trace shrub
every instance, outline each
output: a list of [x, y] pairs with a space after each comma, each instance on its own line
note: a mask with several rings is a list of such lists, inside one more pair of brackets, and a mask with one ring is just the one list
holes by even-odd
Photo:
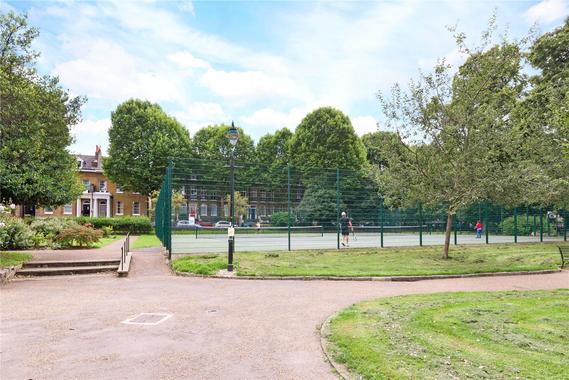
[[280, 227], [287, 226], [288, 224], [288, 212], [275, 212], [271, 217], [271, 225], [273, 226]]
[[73, 225], [68, 226], [55, 237], [54, 242], [61, 245], [63, 247], [68, 247], [76, 245], [80, 247], [89, 246], [99, 241], [99, 239], [103, 236], [103, 232], [101, 230], [97, 230], [87, 225], [71, 224]]
[[114, 232], [121, 232], [125, 233], [128, 232], [135, 234], [141, 234], [150, 233], [152, 230], [152, 226], [149, 218], [143, 217], [126, 217], [104, 218], [79, 217], [75, 220], [80, 224], [92, 224], [95, 228], [100, 229], [104, 227], [111, 227]]
[[8, 217], [0, 217], [0, 249], [24, 249], [33, 247], [35, 244], [34, 234], [30, 227], [20, 218], [8, 216]]
[[[525, 215], [518, 215], [517, 220], [517, 234], [521, 236], [528, 235], [532, 234], [533, 228], [533, 220], [531, 217], [527, 222]], [[503, 219], [502, 223], [502, 235], [514, 235], [514, 217], [512, 216]], [[538, 226], [539, 229], [539, 223]]]
[[75, 224], [75, 222], [71, 220], [62, 218], [50, 217], [45, 218], [37, 219], [31, 222], [30, 227], [35, 233], [40, 235], [46, 238], [51, 240], [67, 227], [71, 224]]
[[103, 237], [110, 237], [113, 233], [113, 227], [109, 226], [105, 226], [101, 228], [101, 230], [103, 233]]

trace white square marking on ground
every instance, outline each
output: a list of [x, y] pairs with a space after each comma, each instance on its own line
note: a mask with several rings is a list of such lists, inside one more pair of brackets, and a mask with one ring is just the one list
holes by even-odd
[[132, 318], [126, 319], [120, 323], [126, 324], [143, 325], [153, 325], [151, 326], [157, 325], [172, 317], [174, 314], [156, 313], [140, 313], [140, 314]]

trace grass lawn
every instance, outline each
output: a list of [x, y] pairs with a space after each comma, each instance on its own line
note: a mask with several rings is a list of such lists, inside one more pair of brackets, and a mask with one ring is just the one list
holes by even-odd
[[220, 255], [201, 255], [199, 256], [188, 256], [177, 259], [172, 262], [172, 267], [175, 271], [184, 272], [206, 275], [215, 275], [219, 270], [227, 268], [227, 260], [226, 256]]
[[159, 239], [154, 235], [140, 235], [131, 245], [131, 249], [146, 248], [153, 247], [157, 247], [161, 246], [161, 243]]
[[357, 376], [369, 379], [548, 379], [566, 379], [569, 372], [569, 312], [569, 289], [554, 291], [452, 293], [386, 298], [357, 304], [340, 312], [331, 322], [329, 339], [333, 356]]
[[[284, 252], [260, 253], [236, 253], [236, 265], [237, 275], [246, 276], [388, 276], [454, 274], [522, 271], [556, 269], [560, 267], [560, 258], [556, 244], [498, 244], [474, 246], [452, 246], [449, 260], [440, 259], [442, 247], [406, 247], [379, 249], [316, 250]], [[202, 264], [209, 262], [223, 261], [227, 255], [188, 256], [175, 260], [180, 271], [192, 271], [190, 263], [198, 261]]]
[[22, 264], [28, 261], [32, 258], [32, 255], [28, 253], [16, 252], [0, 252], [0, 267], [8, 267], [16, 265]]
[[[125, 236], [123, 235], [113, 235], [109, 237], [102, 238], [96, 243], [90, 246], [89, 248], [101, 248], [106, 246], [112, 243], [125, 238]], [[76, 249], [79, 247], [74, 247], [72, 248]]]

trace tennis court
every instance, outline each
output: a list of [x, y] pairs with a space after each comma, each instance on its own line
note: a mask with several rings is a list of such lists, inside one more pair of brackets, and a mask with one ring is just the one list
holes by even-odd
[[[227, 235], [227, 229], [213, 229], [190, 231], [172, 231], [172, 254], [194, 254], [226, 252], [228, 248]], [[289, 249], [289, 241], [288, 228], [269, 227], [260, 229], [252, 228], [246, 228], [236, 229], [235, 246], [236, 252], [280, 251]], [[336, 232], [324, 229], [320, 225], [311, 227], [290, 227], [290, 250], [319, 249], [337, 249], [338, 243]], [[383, 231], [383, 247], [410, 246], [416, 246], [420, 244], [421, 235], [418, 226], [384, 226]], [[379, 227], [355, 227], [350, 239], [349, 247], [341, 247], [341, 249], [366, 248], [381, 248], [382, 242], [381, 231]], [[440, 232], [422, 232], [422, 245], [444, 245], [444, 235]], [[463, 233], [456, 236], [456, 244], [486, 244], [486, 237], [476, 238], [474, 233]], [[509, 236], [491, 235], [488, 243], [514, 243], [514, 236]], [[517, 236], [517, 242], [523, 243], [540, 241], [540, 236]], [[543, 241], [550, 241], [563, 240], [558, 238], [544, 236]], [[454, 244], [454, 234], [451, 238], [451, 243]]]

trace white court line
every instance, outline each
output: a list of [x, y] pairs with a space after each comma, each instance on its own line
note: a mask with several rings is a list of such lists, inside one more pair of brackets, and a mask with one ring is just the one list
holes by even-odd
[[[151, 326], [157, 325], [165, 321], [173, 316], [173, 314], [157, 313], [141, 313], [133, 317], [125, 320], [120, 323], [126, 324], [137, 325], [153, 325]], [[145, 315], [157, 316], [161, 316], [163, 317], [159, 320], [155, 322], [133, 322], [134, 319]]]

